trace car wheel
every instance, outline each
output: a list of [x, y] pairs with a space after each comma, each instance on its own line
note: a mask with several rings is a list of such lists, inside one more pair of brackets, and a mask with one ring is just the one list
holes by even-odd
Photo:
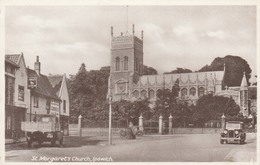
[[244, 144], [243, 143], [243, 140], [240, 140], [240, 145]]
[[224, 142], [224, 140], [220, 140], [220, 143], [223, 144]]

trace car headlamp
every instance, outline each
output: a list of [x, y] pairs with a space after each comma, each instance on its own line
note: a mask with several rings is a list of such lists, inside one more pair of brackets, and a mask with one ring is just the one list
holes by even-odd
[[224, 130], [224, 134], [227, 134], [229, 132], [226, 130]]
[[238, 134], [240, 132], [236, 131], [235, 130], [235, 134]]

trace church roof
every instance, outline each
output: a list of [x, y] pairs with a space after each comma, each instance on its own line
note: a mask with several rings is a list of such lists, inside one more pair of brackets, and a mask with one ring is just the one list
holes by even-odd
[[189, 82], [187, 81], [194, 82], [198, 81], [202, 82], [206, 80], [211, 80], [212, 78], [219, 81], [222, 81], [224, 76], [224, 71], [210, 71], [208, 72], [201, 72], [183, 73], [170, 74], [158, 75], [147, 75], [141, 76], [139, 81], [143, 84], [146, 84], [148, 80], [150, 84], [154, 84], [155, 82], [155, 81], [160, 84], [164, 81], [164, 82], [168, 84], [172, 82], [175, 82], [178, 78], [180, 82], [180, 83], [184, 83]]
[[37, 79], [37, 86], [33, 91], [33, 93], [35, 93], [48, 97], [55, 99], [60, 100], [57, 96], [54, 90], [54, 89], [48, 79], [47, 76], [46, 76], [42, 74], [39, 75], [36, 73], [37, 72], [28, 68], [27, 69], [28, 73], [28, 77], [36, 77]]

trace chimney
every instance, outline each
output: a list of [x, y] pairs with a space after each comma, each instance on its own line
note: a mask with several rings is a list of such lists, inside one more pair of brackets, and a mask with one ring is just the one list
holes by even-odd
[[111, 37], [113, 37], [113, 26], [111, 26]]
[[134, 36], [135, 31], [134, 24], [132, 26], [132, 32]]
[[34, 64], [34, 69], [38, 75], [40, 75], [41, 63], [39, 61], [39, 56], [36, 57], [36, 62]]

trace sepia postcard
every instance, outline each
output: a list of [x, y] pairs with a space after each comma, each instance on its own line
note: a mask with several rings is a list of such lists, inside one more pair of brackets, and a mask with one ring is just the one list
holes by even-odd
[[0, 131], [1, 151], [0, 160], [2, 165], [16, 162], [33, 164], [58, 162], [63, 164], [94, 163], [164, 163], [168, 164], [191, 163], [208, 163], [225, 164], [231, 162], [245, 164], [259, 164], [258, 147], [258, 94], [257, 83], [259, 44], [259, 4], [258, 0], [184, 1], [106, 1], [77, 1], [65, 0], [56, 2], [35, 0], [9, 1], [2, 0], [0, 13], [1, 25], [1, 98], [1, 124]]

